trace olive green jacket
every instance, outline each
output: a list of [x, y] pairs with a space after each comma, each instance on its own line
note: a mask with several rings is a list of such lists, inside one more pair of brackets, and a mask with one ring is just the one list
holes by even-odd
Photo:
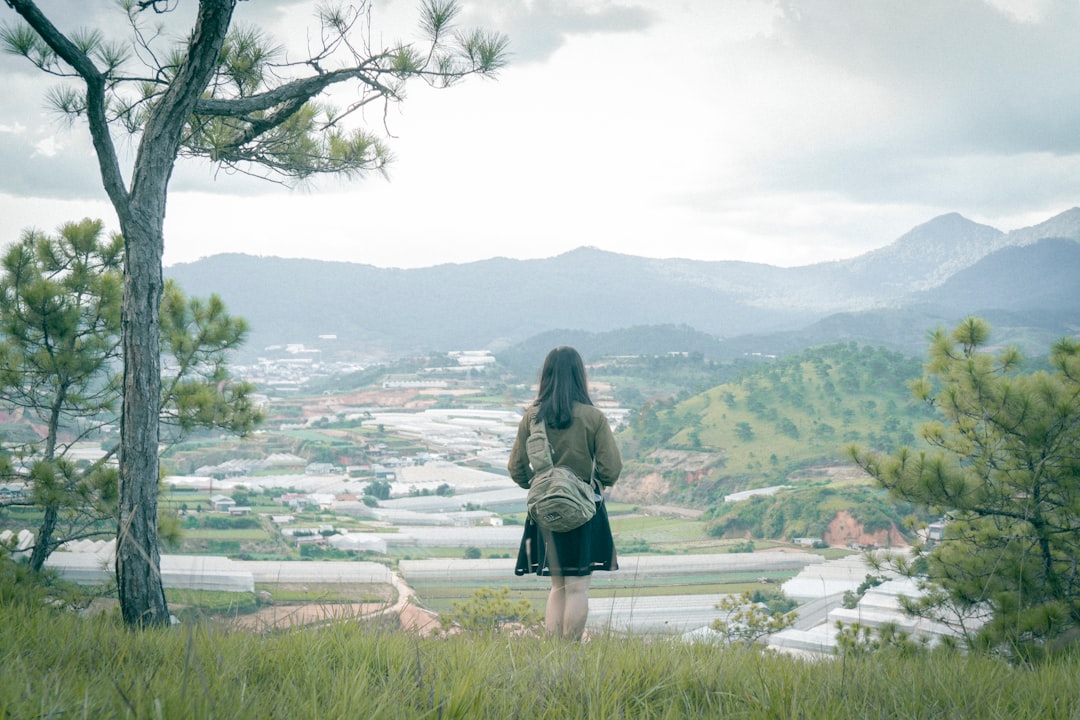
[[[577, 403], [573, 405], [573, 421], [568, 428], [558, 429], [547, 427], [546, 431], [552, 450], [553, 465], [568, 467], [584, 480], [595, 477], [603, 487], [610, 487], [615, 483], [622, 469], [621, 457], [610, 425], [604, 413], [594, 406]], [[520, 423], [508, 463], [508, 472], [516, 484], [527, 489], [534, 474], [527, 455], [526, 444], [538, 407], [532, 404], [527, 410]]]

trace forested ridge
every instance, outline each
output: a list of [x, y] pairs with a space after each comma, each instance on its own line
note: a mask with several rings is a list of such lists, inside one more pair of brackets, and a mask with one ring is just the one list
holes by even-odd
[[[738, 366], [738, 377], [698, 393], [648, 401], [629, 417], [628, 426], [620, 435], [628, 458], [626, 474], [631, 486], [645, 477], [659, 475], [666, 490], [664, 500], [700, 508], [716, 519], [715, 533], [744, 533], [758, 537], [820, 536], [838, 510], [848, 510], [869, 530], [887, 529], [892, 522], [900, 524], [913, 508], [888, 501], [884, 492], [873, 487], [868, 477], [860, 479], [844, 449], [853, 444], [886, 451], [917, 443], [917, 426], [933, 418], [930, 406], [915, 399], [909, 385], [923, 374], [921, 361], [893, 351], [848, 343], [812, 348], [787, 358], [760, 360]], [[727, 494], [776, 485], [793, 485], [792, 489], [734, 504], [723, 501]], [[852, 469], [838, 482], [826, 468]]]
[[274, 344], [303, 343], [327, 352], [373, 357], [401, 357], [430, 350], [481, 349], [507, 353], [539, 336], [562, 335], [626, 347], [616, 334], [649, 326], [683, 327], [682, 337], [669, 332], [665, 347], [635, 347], [627, 352], [699, 351], [710, 357], [737, 358], [745, 352], [790, 353], [809, 346], [852, 340], [920, 356], [926, 348], [926, 329], [952, 324], [972, 313], [991, 319], [999, 337], [1038, 352], [1066, 329], [1080, 306], [1080, 293], [1074, 279], [1080, 263], [1080, 209], [1073, 209], [1033, 227], [1004, 234], [953, 214], [930, 220], [884, 247], [853, 259], [788, 268], [753, 263], [641, 258], [584, 247], [546, 259], [524, 260], [497, 258], [477, 262], [410, 269], [380, 268], [360, 264], [224, 254], [166, 268], [166, 274], [194, 294], [223, 293], [224, 300], [251, 323], [253, 355]]
[[725, 459], [717, 474], [734, 479], [757, 475], [765, 485], [782, 479], [791, 471], [820, 461], [831, 462], [841, 458], [844, 444], [858, 442], [882, 450], [914, 442], [914, 426], [930, 417], [928, 409], [912, 397], [909, 384], [921, 376], [921, 361], [892, 351], [853, 344], [832, 344], [790, 356], [743, 366], [741, 377], [691, 396], [649, 401], [634, 415], [625, 438], [641, 457], [658, 448], [721, 452]]

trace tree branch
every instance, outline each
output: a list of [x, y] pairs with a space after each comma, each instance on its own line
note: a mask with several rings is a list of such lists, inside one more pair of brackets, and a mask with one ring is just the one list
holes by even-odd
[[199, 96], [207, 85], [216, 67], [222, 43], [230, 24], [236, 0], [201, 0], [195, 27], [185, 60], [150, 115], [141, 138], [132, 186], [137, 192], [160, 198], [163, 202], [184, 129]]
[[[318, 95], [329, 86], [352, 79], [359, 80], [380, 94], [390, 97], [397, 97], [397, 92], [390, 87], [379, 82], [372, 77], [373, 72], [368, 64], [362, 67], [341, 69], [291, 81], [285, 84], [262, 93], [244, 97], [226, 99], [218, 98], [200, 98], [195, 105], [195, 114], [240, 118], [251, 113], [263, 111], [295, 100], [306, 101]], [[384, 69], [377, 72], [391, 72]], [[385, 55], [375, 59], [383, 59]]]

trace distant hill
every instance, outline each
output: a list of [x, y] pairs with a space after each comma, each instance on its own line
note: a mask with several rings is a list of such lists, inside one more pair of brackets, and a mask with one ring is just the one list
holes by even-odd
[[1074, 209], [1032, 227], [1006, 233], [950, 213], [911, 230], [888, 246], [852, 259], [786, 269], [754, 263], [649, 259], [584, 248], [543, 260], [496, 259], [407, 270], [378, 268], [368, 265], [226, 254], [164, 269], [190, 296], [221, 295], [232, 313], [247, 318], [252, 329], [247, 355], [259, 355], [273, 346], [296, 342], [334, 354], [372, 358], [457, 349], [508, 351], [538, 335], [545, 343], [558, 344], [558, 338], [608, 335], [597, 343], [628, 352], [637, 344], [658, 351], [706, 351], [733, 357], [741, 352], [788, 351], [814, 343], [848, 339], [921, 352], [927, 330], [977, 312], [1008, 316], [1020, 337], [1039, 338], [1067, 327], [1066, 315], [1077, 307], [1075, 283], [1068, 282], [1080, 269], [1080, 209]]
[[1044, 238], [1030, 245], [1004, 248], [957, 272], [938, 286], [921, 294], [918, 298], [942, 307], [965, 307], [976, 313], [984, 309], [1007, 308], [1014, 311], [1034, 311], [1051, 308], [1076, 315], [1080, 307], [1080, 243], [1066, 238]]
[[973, 264], [1006, 244], [1008, 236], [995, 228], [975, 223], [955, 213], [936, 218], [911, 230], [889, 245], [852, 259], [824, 263], [793, 269], [775, 302], [809, 304], [823, 311], [846, 311], [867, 309], [890, 304], [912, 293], [937, 286], [955, 273]]
[[[840, 494], [814, 498], [826, 504], [814, 510], [815, 524], [829, 521], [839, 509], [853, 509], [840, 500], [855, 497], [842, 488], [853, 487], [861, 498], [869, 479], [853, 469], [843, 450], [851, 444], [886, 451], [917, 443], [917, 426], [933, 417], [931, 407], [914, 399], [908, 383], [922, 375], [921, 361], [886, 349], [840, 343], [816, 347], [773, 361], [744, 366], [738, 375], [696, 394], [644, 402], [619, 434], [626, 460], [624, 473], [612, 496], [627, 502], [666, 502], [706, 510], [717, 519], [725, 513], [725, 496], [751, 489], [783, 485], [830, 486]], [[781, 518], [778, 525], [760, 536], [803, 535]], [[866, 522], [872, 517], [870, 506], [879, 507], [883, 498], [866, 499], [856, 516]], [[733, 525], [720, 527], [720, 533], [739, 530], [744, 517]]]
[[694, 353], [711, 360], [728, 359], [722, 344], [716, 337], [683, 325], [651, 325], [619, 329], [598, 333], [581, 330], [553, 330], [536, 335], [496, 354], [500, 363], [520, 376], [528, 377], [537, 374], [540, 361], [550, 349], [558, 345], [572, 345], [585, 357], [592, 358], [632, 355], [661, 356], [671, 352]]
[[552, 329], [604, 331], [637, 325], [683, 323], [713, 334], [736, 334], [755, 327], [785, 327], [793, 313], [749, 307], [732, 292], [687, 283], [665, 272], [661, 262], [583, 248], [548, 260], [496, 260], [409, 270], [383, 269], [354, 264], [224, 255], [166, 269], [189, 295], [220, 294], [232, 312], [249, 319], [255, 348], [280, 343], [318, 344], [319, 334], [336, 334], [338, 345], [397, 354], [436, 349], [500, 348]]

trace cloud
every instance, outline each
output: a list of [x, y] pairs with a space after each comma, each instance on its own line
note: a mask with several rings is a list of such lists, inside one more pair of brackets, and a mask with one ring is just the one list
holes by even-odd
[[606, 0], [486, 0], [475, 5], [466, 16], [464, 22], [497, 29], [509, 37], [514, 63], [526, 64], [545, 61], [576, 36], [645, 31], [656, 22], [656, 15], [642, 4], [610, 2]]
[[897, 3], [886, 0], [782, 0], [769, 43], [778, 42], [791, 67], [801, 67], [804, 83], [814, 94], [786, 96], [782, 113], [800, 127], [777, 127], [780, 142], [754, 170], [758, 180], [775, 189], [812, 189], [839, 193], [869, 202], [956, 203], [955, 208], [987, 210], [995, 202], [1012, 209], [1047, 189], [1039, 175], [1062, 182], [1054, 196], [1076, 196], [1080, 183], [1073, 174], [1080, 145], [1080, 100], [1074, 68], [1080, 67], [1080, 7], [1074, 3], [1030, 4], [966, 0], [926, 3]]
[[[404, 103], [352, 118], [390, 135], [392, 182], [320, 180], [292, 193], [270, 183], [220, 172], [204, 160], [180, 160], [170, 183], [169, 253], [175, 261], [238, 248], [266, 252], [402, 265], [471, 260], [496, 255], [533, 257], [587, 244], [622, 252], [793, 263], [845, 257], [880, 246], [935, 215], [955, 211], [1003, 229], [1041, 220], [1079, 203], [1080, 175], [1080, 84], [1072, 70], [1080, 65], [1080, 4], [1058, 0], [947, 0], [905, 3], [888, 0], [470, 0], [463, 2], [459, 28], [486, 27], [509, 35], [513, 60], [495, 82], [471, 80], [443, 93], [415, 83]], [[0, 128], [23, 128], [0, 136], [0, 194], [103, 199], [85, 124], [66, 127], [41, 112], [43, 76], [20, 58], [1, 56]], [[297, 56], [316, 40], [310, 0], [263, 0], [238, 4], [236, 23], [260, 26]], [[382, 0], [372, 6], [372, 43], [377, 46], [417, 37], [417, 0]], [[111, 31], [110, 38], [127, 38], [121, 14]], [[80, 4], [77, 0], [55, 0], [74, 14]], [[38, 151], [55, 145], [52, 158]], [[0, 2], [0, 20], [11, 15]]]
[[[0, 127], [34, 128], [32, 135], [5, 144], [0, 153], [6, 167], [19, 169], [0, 178], [0, 191], [44, 197], [100, 197], [101, 183], [85, 123], [77, 118], [71, 125], [45, 106], [42, 83], [54, 82], [22, 57], [0, 56], [5, 91], [0, 97]], [[512, 35], [513, 62], [517, 65], [543, 61], [575, 35], [633, 32], [648, 27], [653, 15], [643, 6], [598, 0], [587, 2], [565, 0], [483, 0], [468, 5], [457, 24], [462, 28], [479, 25]], [[317, 27], [314, 4], [295, 0], [265, 0], [239, 4], [233, 24], [262, 26], [276, 42], [287, 42], [292, 58], [316, 41]], [[180, 162], [171, 184], [173, 190], [208, 190], [242, 195], [281, 192], [283, 188], [249, 178], [225, 174], [203, 162]], [[106, 39], [130, 42], [130, 32], [125, 15], [110, 6], [86, 13], [83, 0], [58, 0], [49, 12], [55, 15], [62, 30], [69, 31], [77, 27], [103, 27]], [[399, 39], [415, 39], [419, 4], [400, 0], [374, 6], [374, 42], [391, 45]], [[161, 17], [167, 38], [188, 27], [193, 6], [181, 3]], [[128, 159], [133, 148], [130, 139], [114, 133], [119, 153], [126, 153]], [[19, 21], [12, 12], [0, 18], [9, 24]], [[390, 128], [393, 133], [406, 124], [399, 122]], [[70, 165], [70, 173], [56, 170]]]
[[1080, 147], [1080, 136], [1074, 131], [1080, 116], [1080, 99], [1073, 70], [1080, 66], [1080, 4], [1057, 2], [1035, 20], [1021, 20], [982, 0], [951, 0], [947, 2], [897, 3], [886, 0], [784, 0], [776, 27], [777, 36], [792, 48], [830, 66], [834, 71], [865, 79], [889, 94], [897, 111], [890, 125], [907, 131], [891, 139], [923, 144], [934, 151], [945, 147], [973, 152], [1076, 152]]
[[0, 165], [4, 170], [0, 175], [0, 193], [39, 197], [64, 198], [84, 198], [102, 195], [101, 182], [96, 159], [89, 147], [89, 143], [81, 140], [70, 142], [65, 131], [56, 130], [52, 133], [40, 128], [34, 132], [6, 133], [0, 145]]

